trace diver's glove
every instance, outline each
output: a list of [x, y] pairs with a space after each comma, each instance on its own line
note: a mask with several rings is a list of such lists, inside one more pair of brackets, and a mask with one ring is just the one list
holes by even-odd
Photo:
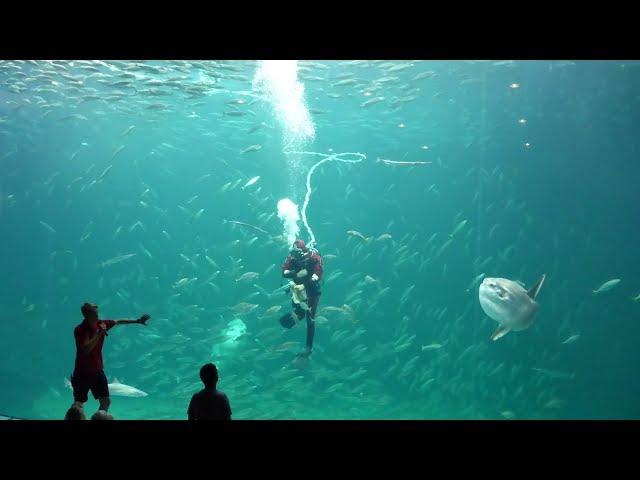
[[319, 279], [318, 275], [314, 273], [311, 277], [311, 279], [313, 282], [317, 282]]
[[292, 274], [291, 270], [284, 270], [283, 272], [283, 276], [286, 277], [290, 277]]

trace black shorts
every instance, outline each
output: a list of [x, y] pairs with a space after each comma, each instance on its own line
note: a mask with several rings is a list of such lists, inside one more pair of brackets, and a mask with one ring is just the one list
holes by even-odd
[[101, 371], [95, 374], [83, 375], [77, 375], [73, 374], [71, 378], [71, 382], [73, 389], [74, 401], [85, 403], [88, 399], [88, 392], [90, 389], [95, 399], [109, 396], [108, 382], [104, 371]]

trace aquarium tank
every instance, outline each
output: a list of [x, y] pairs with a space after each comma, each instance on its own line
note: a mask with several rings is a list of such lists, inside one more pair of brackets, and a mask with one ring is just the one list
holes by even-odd
[[[97, 304], [99, 321], [150, 318], [138, 324], [115, 325], [102, 340], [103, 367], [111, 402], [109, 411], [116, 420], [185, 420], [190, 399], [201, 390], [200, 367], [213, 362], [220, 373], [217, 388], [228, 396], [233, 420], [429, 420], [636, 419], [640, 417], [640, 196], [640, 61], [400, 60], [6, 60], [0, 61], [0, 224], [2, 229], [0, 303], [0, 412], [3, 418], [62, 419], [74, 400], [72, 378], [78, 353], [74, 331], [83, 321], [82, 304]], [[88, 419], [100, 407], [91, 390], [84, 408]]]

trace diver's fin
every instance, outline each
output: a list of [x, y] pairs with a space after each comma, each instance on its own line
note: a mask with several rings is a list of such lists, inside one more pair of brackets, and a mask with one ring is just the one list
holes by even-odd
[[493, 333], [491, 336], [491, 340], [495, 341], [499, 339], [505, 335], [510, 331], [510, 328], [500, 325]]
[[528, 294], [532, 299], [536, 298], [541, 288], [543, 283], [546, 276], [547, 275], [543, 274], [539, 281], [533, 286], [528, 290]]

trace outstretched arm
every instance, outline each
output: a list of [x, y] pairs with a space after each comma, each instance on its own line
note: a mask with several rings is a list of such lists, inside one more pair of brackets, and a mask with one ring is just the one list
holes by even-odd
[[136, 320], [129, 320], [125, 319], [117, 320], [115, 321], [114, 326], [128, 324], [142, 324], [146, 326], [146, 322], [151, 318], [149, 314], [145, 314]]

